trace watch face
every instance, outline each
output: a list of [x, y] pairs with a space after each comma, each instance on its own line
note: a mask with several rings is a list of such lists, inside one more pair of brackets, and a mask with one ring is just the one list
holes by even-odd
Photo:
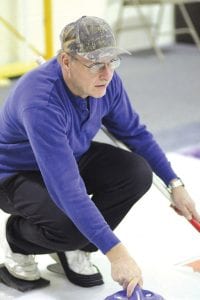
[[184, 186], [184, 185], [183, 181], [179, 178], [176, 179], [171, 181], [168, 187], [170, 188], [168, 189], [172, 189], [180, 186]]

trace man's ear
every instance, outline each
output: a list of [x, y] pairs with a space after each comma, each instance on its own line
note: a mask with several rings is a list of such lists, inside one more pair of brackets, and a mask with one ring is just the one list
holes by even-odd
[[69, 68], [71, 60], [70, 56], [66, 53], [62, 53], [60, 58], [62, 67], [63, 69], [64, 67], [65, 71], [69, 71]]

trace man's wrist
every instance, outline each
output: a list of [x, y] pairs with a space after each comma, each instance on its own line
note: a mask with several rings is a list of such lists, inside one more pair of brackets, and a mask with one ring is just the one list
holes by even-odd
[[176, 178], [172, 180], [171, 180], [169, 184], [168, 185], [168, 189], [171, 194], [172, 190], [177, 188], [181, 186], [183, 187], [185, 186], [182, 180], [180, 179], [182, 178]]
[[105, 254], [111, 263], [112, 262], [113, 262], [122, 258], [126, 253], [127, 256], [127, 251], [123, 244], [121, 242], [119, 243], [112, 248]]

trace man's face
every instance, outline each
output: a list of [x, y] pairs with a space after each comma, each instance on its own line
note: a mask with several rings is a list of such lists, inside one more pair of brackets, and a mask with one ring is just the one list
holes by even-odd
[[83, 98], [90, 96], [97, 98], [99, 98], [105, 95], [107, 87], [111, 80], [113, 76], [114, 71], [112, 65], [113, 67], [113, 60], [115, 64], [119, 62], [119, 58], [114, 58], [106, 61], [102, 61], [97, 63], [93, 63], [93, 62], [79, 56], [71, 57], [70, 58], [67, 77], [67, 79], [64, 75], [66, 82], [72, 93]]

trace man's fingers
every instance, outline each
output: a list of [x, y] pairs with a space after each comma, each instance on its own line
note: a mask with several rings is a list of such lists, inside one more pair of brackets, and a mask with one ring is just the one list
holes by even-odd
[[137, 281], [133, 279], [129, 282], [129, 283], [127, 287], [127, 296], [128, 298], [132, 296], [130, 295], [132, 295], [135, 288], [137, 284]]
[[194, 207], [194, 209], [189, 211], [189, 209], [187, 213], [188, 214], [185, 214], [179, 209], [174, 205], [172, 203], [171, 206], [170, 204], [171, 208], [175, 210], [177, 214], [178, 214], [185, 217], [188, 221], [192, 221], [190, 220], [195, 219], [199, 224], [200, 222], [200, 216], [196, 210]]
[[189, 207], [189, 209], [194, 219], [198, 222], [200, 222], [200, 216], [196, 209], [195, 205], [191, 205], [191, 207]]
[[128, 284], [126, 290], [127, 288], [127, 296], [128, 298], [132, 296], [130, 295], [132, 295], [137, 284], [139, 284], [141, 287], [143, 283], [142, 280], [141, 278], [140, 280], [140, 278], [136, 276], [137, 277], [135, 277], [131, 280], [130, 281]]
[[193, 214], [194, 219], [198, 222], [200, 223], [200, 215], [195, 211]]
[[187, 220], [191, 220], [192, 218], [192, 213], [185, 207], [181, 208], [177, 208], [175, 205], [171, 204], [170, 206], [180, 215], [184, 216]]
[[176, 206], [172, 204], [169, 206], [178, 214], [182, 216], [182, 214], [180, 210], [178, 210]]
[[123, 289], [126, 290], [129, 283], [126, 281], [124, 281], [123, 284]]

